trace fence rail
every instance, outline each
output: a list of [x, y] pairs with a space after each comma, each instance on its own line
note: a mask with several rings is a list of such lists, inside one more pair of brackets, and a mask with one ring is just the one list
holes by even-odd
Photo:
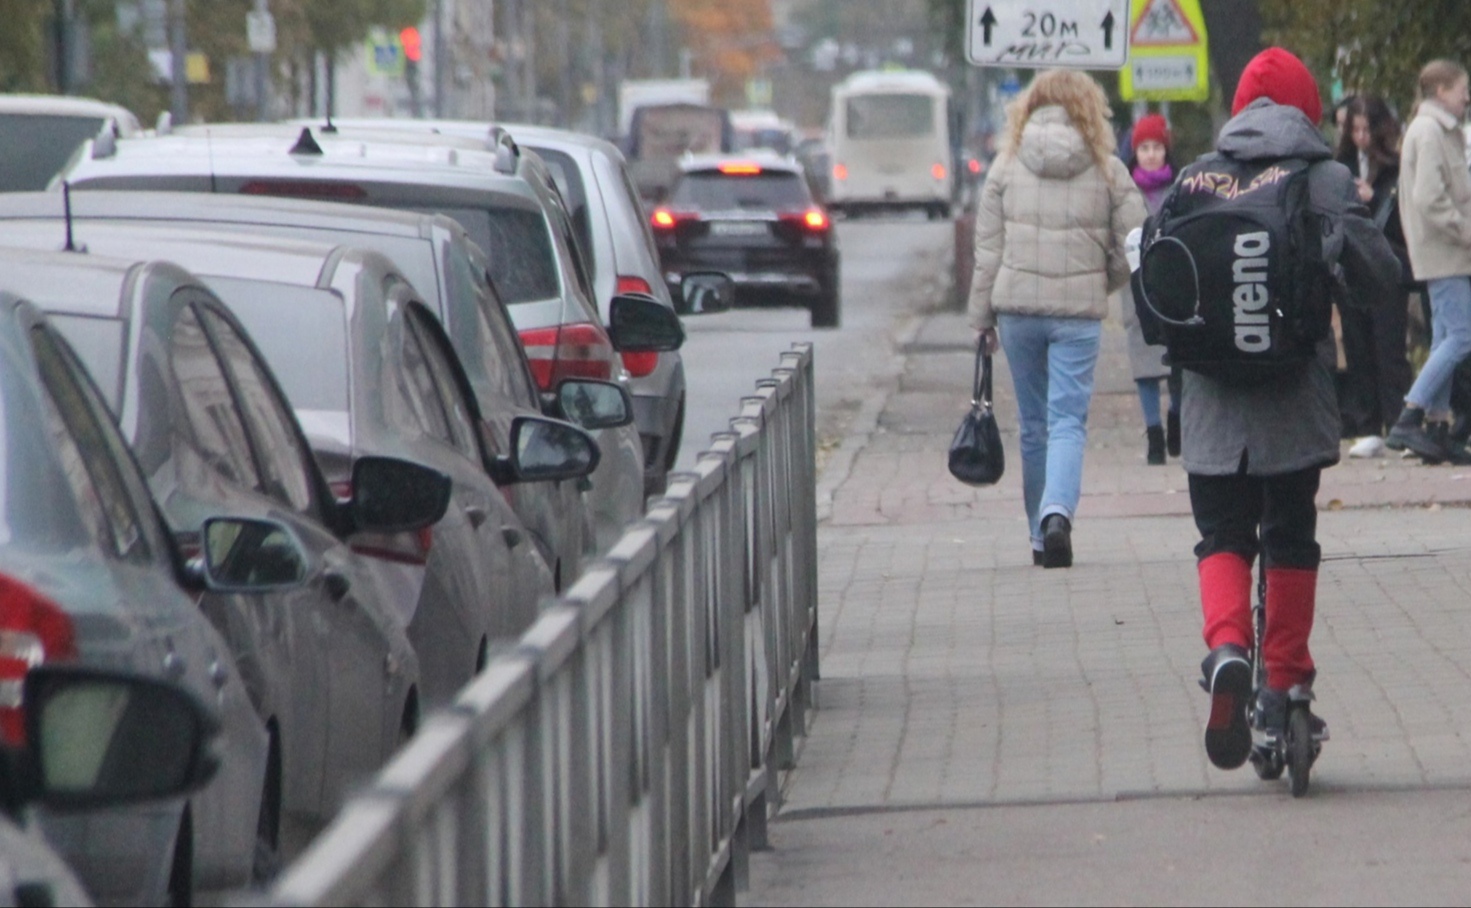
[[667, 493], [508, 652], [500, 655], [444, 710], [429, 717], [412, 740], [278, 880], [268, 899], [275, 905], [732, 904], [745, 882], [749, 850], [766, 845], [766, 819], [776, 796], [777, 771], [790, 768], [817, 672], [817, 621], [814, 396], [811, 346], [798, 344], [742, 404], [729, 432], [717, 434], [692, 471], [671, 475]]

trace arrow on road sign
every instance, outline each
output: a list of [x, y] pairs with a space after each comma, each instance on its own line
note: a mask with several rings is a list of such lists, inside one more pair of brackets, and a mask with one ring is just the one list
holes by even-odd
[[1113, 13], [1110, 9], [1101, 24], [1104, 34], [1104, 45], [1105, 49], [1111, 49], [1113, 42], [1113, 32], [1115, 25]]
[[997, 20], [991, 8], [988, 6], [979, 23], [984, 27], [983, 41], [986, 46], [990, 46], [992, 42], [992, 31], [997, 22]]

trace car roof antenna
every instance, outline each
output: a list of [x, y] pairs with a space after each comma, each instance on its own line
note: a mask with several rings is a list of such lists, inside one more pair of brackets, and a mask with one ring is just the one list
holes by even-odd
[[65, 228], [65, 245], [62, 251], [69, 252], [86, 252], [85, 247], [79, 247], [74, 242], [72, 209], [71, 202], [71, 191], [69, 181], [62, 181]]
[[326, 116], [325, 125], [322, 130], [326, 134], [335, 134], [339, 131], [332, 121], [332, 115], [330, 111], [326, 111]]
[[324, 154], [323, 150], [312, 135], [309, 127], [304, 127], [296, 143], [288, 153], [294, 155], [302, 154], [319, 156]]

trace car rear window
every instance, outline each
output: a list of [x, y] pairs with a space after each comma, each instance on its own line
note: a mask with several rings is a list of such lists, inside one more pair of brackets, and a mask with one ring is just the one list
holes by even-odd
[[470, 209], [443, 208], [438, 211], [459, 221], [473, 240], [486, 251], [490, 262], [489, 271], [497, 289], [506, 305], [559, 298], [561, 291], [556, 255], [545, 217], [541, 212], [519, 208], [493, 207]]
[[122, 381], [123, 329], [124, 324], [121, 320], [60, 314], [50, 314], [49, 319], [70, 344], [80, 360], [86, 367], [113, 414], [119, 413]]
[[79, 145], [98, 134], [105, 120], [99, 117], [61, 116], [33, 114], [0, 114], [0, 192], [44, 190], [53, 176], [66, 164]]
[[543, 159], [569, 211], [574, 233], [582, 253], [590, 268], [596, 273], [597, 269], [591, 231], [590, 212], [587, 189], [580, 170], [573, 158], [568, 154], [555, 150], [526, 146]]
[[327, 291], [276, 283], [229, 278], [208, 278], [207, 282], [240, 321], [266, 361], [294, 409], [340, 412], [349, 411], [347, 347], [345, 315], [339, 298]]
[[671, 206], [705, 211], [748, 210], [783, 211], [804, 208], [812, 202], [804, 178], [794, 173], [770, 170], [755, 174], [726, 174], [716, 170], [687, 172], [678, 183], [671, 197]]
[[846, 111], [847, 133], [849, 138], [860, 139], [917, 138], [931, 135], [934, 130], [934, 98], [925, 95], [902, 93], [864, 95], [850, 98], [847, 102]]

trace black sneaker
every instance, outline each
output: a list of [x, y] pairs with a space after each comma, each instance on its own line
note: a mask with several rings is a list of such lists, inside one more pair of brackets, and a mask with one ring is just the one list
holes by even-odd
[[1072, 566], [1073, 558], [1070, 537], [1070, 522], [1060, 514], [1050, 514], [1042, 522], [1043, 546], [1043, 559], [1042, 563], [1044, 568], [1068, 568]]
[[1423, 410], [1406, 407], [1392, 428], [1385, 440], [1386, 446], [1393, 450], [1409, 450], [1418, 455], [1427, 463], [1439, 463], [1445, 460], [1447, 455], [1444, 445], [1435, 438], [1425, 424], [1425, 414]]
[[1146, 457], [1148, 465], [1166, 465], [1166, 442], [1163, 426], [1146, 426], [1147, 442], [1147, 453]]
[[1287, 691], [1282, 691], [1264, 687], [1257, 692], [1252, 715], [1252, 726], [1263, 732], [1269, 742], [1276, 742], [1286, 730], [1287, 717], [1290, 706], [1308, 710], [1309, 725], [1314, 741], [1320, 743], [1329, 740], [1329, 733], [1326, 721], [1311, 711], [1310, 705], [1314, 698], [1309, 685], [1298, 685]]
[[1248, 714], [1252, 690], [1251, 668], [1245, 651], [1239, 646], [1228, 644], [1213, 649], [1202, 663], [1203, 682], [1211, 697], [1211, 706], [1204, 737], [1205, 749], [1212, 764], [1223, 769], [1237, 769], [1247, 761], [1252, 746], [1251, 727]]

